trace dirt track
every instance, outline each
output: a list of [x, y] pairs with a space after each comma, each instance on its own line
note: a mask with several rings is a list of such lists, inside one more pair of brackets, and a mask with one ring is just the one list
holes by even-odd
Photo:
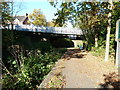
[[[115, 72], [114, 64], [110, 62], [106, 62], [106, 64], [104, 61], [100, 61], [101, 59], [102, 58], [98, 58], [92, 55], [91, 53], [87, 52], [83, 52], [79, 50], [68, 50], [64, 56], [64, 58], [63, 56], [65, 62], [64, 67], [65, 67], [62, 72], [63, 76], [65, 77], [66, 85], [65, 84], [64, 88], [89, 88], [106, 87], [113, 87], [111, 84], [111, 86], [107, 83], [105, 83], [107, 82], [103, 80], [106, 78], [108, 78], [107, 76], [105, 77], [104, 75], [111, 75], [112, 78], [112, 74], [109, 73]], [[101, 85], [99, 84], [104, 83]], [[112, 82], [111, 80], [110, 84]]]

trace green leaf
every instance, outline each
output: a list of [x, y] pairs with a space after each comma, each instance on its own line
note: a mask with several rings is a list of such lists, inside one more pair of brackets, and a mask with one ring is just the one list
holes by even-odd
[[13, 61], [12, 64], [16, 64], [16, 61]]

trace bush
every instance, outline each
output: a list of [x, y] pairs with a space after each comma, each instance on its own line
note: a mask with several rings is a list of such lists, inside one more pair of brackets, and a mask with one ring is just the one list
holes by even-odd
[[36, 49], [40, 49], [42, 54], [46, 53], [44, 52], [48, 52], [53, 48], [52, 45], [48, 42], [37, 42], [33, 44], [33, 48]]
[[[2, 47], [3, 52], [3, 56], [2, 60], [3, 60], [2, 64], [3, 68], [3, 73], [2, 77], [3, 89], [17, 89], [15, 90], [24, 89], [32, 89], [37, 87], [38, 84], [39, 86], [41, 82], [49, 72], [54, 65], [54, 64], [62, 55], [66, 50], [65, 49], [63, 50], [53, 49], [52, 45], [48, 42], [41, 42], [38, 38], [35, 37], [34, 39], [30, 36], [29, 37], [29, 33], [26, 34], [26, 33], [14, 31], [14, 40], [13, 40], [12, 39], [10, 35], [11, 35], [11, 32], [9, 31], [4, 30], [3, 33], [3, 46], [5, 47]], [[36, 38], [36, 40], [32, 44], [33, 41]], [[13, 46], [12, 44], [12, 40], [13, 42]], [[12, 48], [11, 49], [11, 44], [12, 46]]]
[[103, 47], [99, 47], [97, 48], [93, 47], [91, 52], [92, 52], [94, 56], [98, 56], [103, 57], [105, 56], [105, 49]]
[[18, 57], [18, 60], [12, 59], [14, 58], [9, 58], [9, 61], [8, 62], [10, 65], [9, 69], [7, 71], [4, 67], [3, 70], [3, 89], [30, 89], [37, 88], [37, 85], [40, 85], [41, 82], [44, 78], [49, 72], [53, 66], [54, 64], [57, 60], [57, 59], [61, 57], [59, 53], [55, 51], [51, 50], [51, 52], [47, 53], [46, 53], [43, 55], [40, 50], [34, 50], [36, 51], [31, 51], [26, 54], [28, 55], [24, 55], [24, 53], [20, 53]]

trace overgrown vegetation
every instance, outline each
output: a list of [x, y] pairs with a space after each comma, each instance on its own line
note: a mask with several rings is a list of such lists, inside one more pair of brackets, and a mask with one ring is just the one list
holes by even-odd
[[[15, 58], [11, 57], [8, 58], [8, 64], [10, 65], [8, 69], [7, 69], [3, 67], [3, 88], [6, 89], [4, 88], [9, 89], [7, 88], [12, 89], [19, 89], [36, 88], [38, 84], [39, 86], [41, 82], [44, 78], [46, 74], [47, 75], [53, 66], [56, 61], [60, 58], [60, 56], [58, 52], [52, 51], [48, 53], [46, 53], [43, 55], [40, 50], [34, 50], [36, 51], [31, 51], [27, 52], [27, 55], [26, 55], [21, 52], [20, 53], [17, 58], [19, 59], [16, 60]], [[6, 64], [1, 63], [4, 65]]]
[[90, 52], [92, 52], [94, 56], [98, 56], [104, 58], [105, 54], [105, 49], [101, 47], [97, 48], [92, 48], [92, 51]]
[[[99, 57], [101, 57], [103, 60], [105, 56], [105, 48], [101, 46], [102, 47], [95, 48], [94, 46], [91, 51], [92, 55]], [[115, 51], [111, 51], [114, 50], [113, 48], [110, 48], [110, 53], [109, 57], [110, 61], [115, 61]], [[111, 49], [112, 49], [113, 50], [111, 50]]]
[[61, 75], [57, 76], [55, 76], [51, 78], [51, 79], [47, 84], [45, 88], [63, 88], [64, 84], [65, 84], [64, 77]]
[[[3, 74], [3, 78], [1, 82], [3, 83], [3, 89], [33, 89], [37, 88], [38, 84], [39, 86], [40, 84], [45, 77], [50, 71], [56, 61], [61, 58], [61, 57], [66, 50], [67, 49], [57, 49], [53, 48], [53, 47], [49, 42], [43, 41], [42, 41], [38, 38], [32, 37], [30, 33], [28, 33], [16, 31], [13, 32], [14, 37], [11, 40], [11, 31], [9, 31], [3, 30], [3, 59], [1, 65], [2, 63]], [[35, 43], [32, 43], [33, 42]]]

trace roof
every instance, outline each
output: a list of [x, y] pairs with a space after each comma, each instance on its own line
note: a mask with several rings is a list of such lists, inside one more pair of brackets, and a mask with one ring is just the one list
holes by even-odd
[[28, 16], [18, 16], [14, 17], [14, 20], [17, 19], [24, 24], [30, 24], [26, 21], [30, 20], [28, 18]]
[[24, 16], [16, 16], [15, 19], [17, 18], [19, 21], [24, 21], [26, 17]]
[[29, 24], [28, 21], [29, 20], [27, 16], [23, 22], [23, 24]]

